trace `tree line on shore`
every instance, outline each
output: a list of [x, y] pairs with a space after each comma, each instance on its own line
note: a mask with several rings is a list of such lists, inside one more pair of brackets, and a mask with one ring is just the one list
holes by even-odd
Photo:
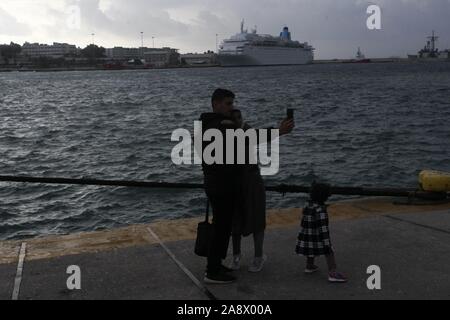
[[75, 55], [68, 55], [64, 57], [59, 57], [57, 58], [49, 56], [29, 57], [23, 54], [21, 45], [11, 42], [9, 45], [7, 44], [0, 45], [0, 65], [9, 66], [17, 66], [20, 57], [22, 62], [24, 58], [30, 63], [35, 66], [44, 68], [54, 66], [60, 67], [63, 66], [69, 66], [75, 63], [75, 58], [84, 58], [85, 64], [92, 65], [96, 64], [97, 59], [106, 58], [106, 49], [93, 44], [87, 46], [79, 51], [79, 54]]
[[11, 58], [14, 62], [14, 64], [16, 64], [17, 58], [21, 52], [22, 51], [22, 47], [18, 44], [12, 42], [8, 45], [4, 44], [5, 45], [0, 45], [0, 56], [3, 60], [3, 64], [9, 65]]

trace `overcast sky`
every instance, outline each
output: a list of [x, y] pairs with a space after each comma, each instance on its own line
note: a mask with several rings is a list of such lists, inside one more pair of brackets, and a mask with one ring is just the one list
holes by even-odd
[[[320, 59], [339, 58], [346, 58], [354, 56], [358, 46], [361, 46], [365, 54], [370, 57], [404, 56], [409, 53], [414, 53], [425, 44], [426, 38], [434, 28], [440, 37], [439, 48], [450, 48], [450, 0], [229, 0], [24, 0], [0, 0], [0, 43], [16, 42], [21, 44], [26, 41], [46, 43], [59, 42], [68, 42], [81, 46], [85, 46], [93, 41], [91, 34], [95, 33], [94, 43], [107, 47], [118, 46], [140, 46], [140, 31], [144, 32], [145, 45], [151, 47], [153, 35], [157, 46], [169, 46], [178, 48], [183, 52], [201, 52], [215, 49], [216, 33], [220, 40], [238, 32], [241, 19], [245, 18], [248, 28], [258, 27], [258, 32], [277, 35], [285, 25], [290, 27], [294, 39], [309, 42], [317, 49], [316, 57]], [[369, 4], [378, 4], [382, 10], [382, 29], [374, 31], [367, 30], [366, 21], [369, 16], [366, 11]], [[77, 7], [80, 11], [80, 25], [76, 21]]]

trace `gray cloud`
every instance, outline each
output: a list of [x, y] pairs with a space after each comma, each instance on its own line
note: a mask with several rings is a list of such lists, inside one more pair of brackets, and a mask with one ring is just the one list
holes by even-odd
[[12, 15], [7, 12], [0, 7], [0, 23], [1, 21], [0, 35], [11, 36], [18, 36], [29, 35], [31, 30], [29, 26], [25, 24], [18, 22], [16, 18]]
[[[382, 57], [414, 53], [425, 44], [425, 38], [434, 28], [440, 35], [440, 47], [450, 47], [450, 20], [447, 16], [450, 12], [450, 0], [303, 0], [232, 0], [222, 1], [200, 0], [112, 0], [106, 10], [102, 12], [100, 0], [66, 0], [66, 4], [76, 4], [80, 6], [82, 22], [80, 31], [67, 28], [65, 22], [67, 18], [64, 12], [49, 9], [48, 13], [57, 22], [53, 27], [47, 27], [49, 42], [54, 40], [72, 42], [83, 45], [90, 41], [89, 33], [96, 32], [96, 41], [105, 46], [111, 46], [115, 44], [135, 46], [139, 44], [139, 32], [145, 31], [146, 45], [150, 45], [152, 35], [157, 37], [157, 45], [164, 44], [180, 48], [184, 51], [202, 51], [215, 48], [215, 34], [219, 33], [221, 38], [230, 36], [238, 31], [240, 20], [245, 17], [249, 28], [256, 25], [261, 33], [278, 34], [282, 27], [287, 25], [291, 28], [294, 38], [303, 41], [310, 41], [317, 49], [317, 58], [348, 57], [354, 55], [358, 46], [362, 47], [368, 57]], [[369, 31], [366, 27], [366, 10], [369, 4], [379, 4], [382, 9], [382, 31]], [[174, 10], [182, 15], [184, 11], [189, 12], [185, 19], [179, 19], [171, 15]]]

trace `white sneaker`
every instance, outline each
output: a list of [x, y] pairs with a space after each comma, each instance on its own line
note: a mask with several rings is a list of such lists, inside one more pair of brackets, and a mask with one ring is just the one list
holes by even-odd
[[231, 269], [235, 271], [236, 271], [240, 270], [241, 266], [240, 267], [240, 263], [242, 256], [240, 255], [234, 255], [233, 258], [232, 262], [230, 266], [230, 270]]
[[304, 274], [313, 274], [319, 271], [319, 267], [315, 266], [312, 268], [306, 268], [304, 272], [306, 273]]
[[257, 273], [261, 272], [267, 260], [267, 256], [265, 254], [263, 257], [259, 258], [254, 258], [254, 260], [248, 271], [252, 273]]

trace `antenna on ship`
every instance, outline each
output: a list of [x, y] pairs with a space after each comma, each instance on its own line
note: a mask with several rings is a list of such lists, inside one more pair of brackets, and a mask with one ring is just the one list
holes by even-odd
[[434, 54], [436, 47], [436, 43], [439, 38], [440, 37], [435, 36], [435, 32], [433, 29], [432, 34], [433, 35], [427, 38], [430, 39], [431, 45], [431, 50]]
[[216, 33], [216, 53], [218, 53], [218, 40], [219, 34]]
[[245, 19], [243, 19], [241, 23], [241, 33], [248, 33], [248, 29], [245, 29], [244, 31]]

